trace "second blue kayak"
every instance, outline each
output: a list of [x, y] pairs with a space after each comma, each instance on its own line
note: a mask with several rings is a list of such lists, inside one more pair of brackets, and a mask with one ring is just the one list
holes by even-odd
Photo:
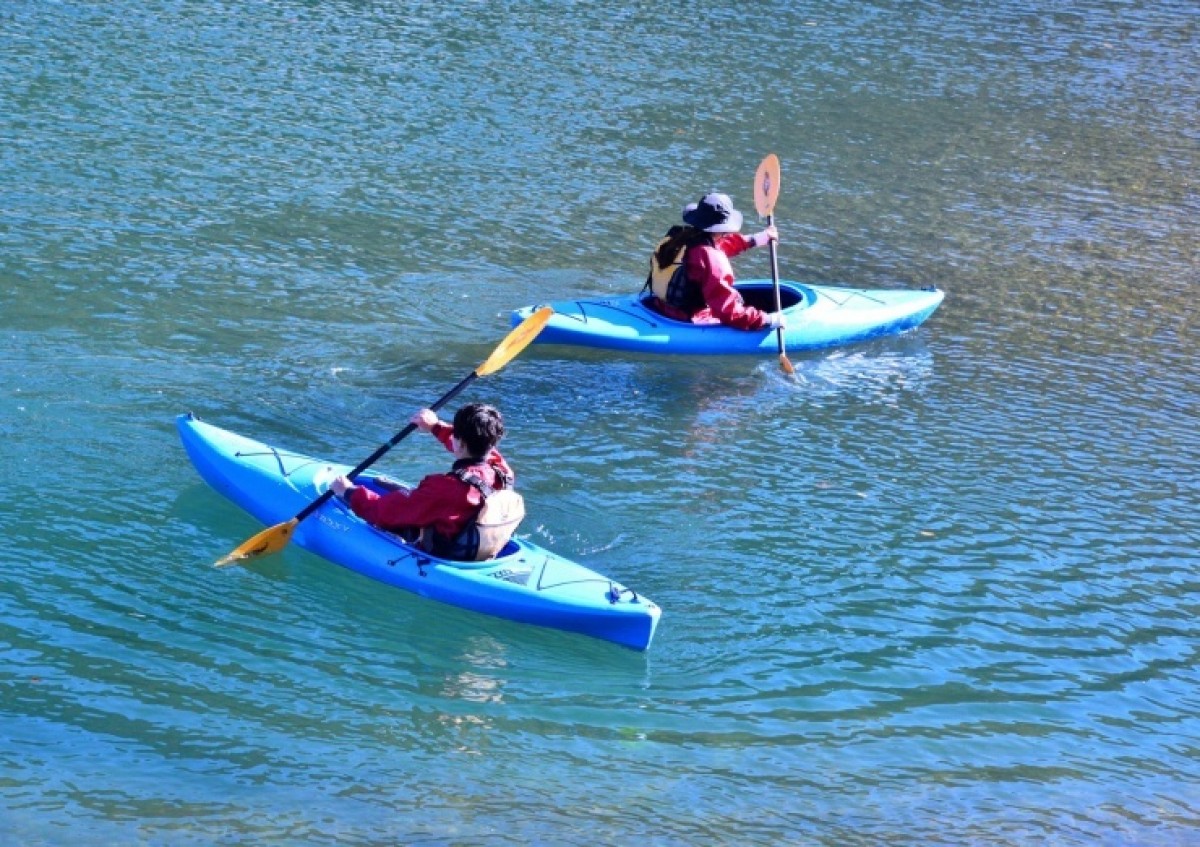
[[[378, 581], [438, 601], [516, 621], [585, 634], [639, 650], [648, 649], [661, 613], [658, 605], [609, 578], [522, 539], [513, 538], [496, 558], [481, 562], [451, 561], [435, 557], [396, 535], [368, 525], [335, 496], [295, 528], [293, 539], [298, 545], [329, 560]], [[191, 415], [181, 415], [177, 421], [180, 437], [191, 461], [207, 483], [268, 526], [287, 521], [323, 493], [334, 477], [350, 472], [350, 466], [333, 464], [258, 442], [203, 422]], [[378, 485], [376, 476], [368, 471], [357, 478], [359, 484]]]
[[[541, 305], [550, 305], [555, 312], [534, 343], [570, 345], [647, 353], [690, 354], [771, 354], [778, 351], [775, 330], [741, 330], [719, 325], [698, 325], [665, 317], [645, 304], [638, 293], [609, 299], [557, 301], [518, 309], [512, 313], [512, 325], [517, 325]], [[938, 308], [945, 294], [939, 289], [860, 289], [780, 281], [780, 292], [786, 318], [785, 340], [788, 351], [814, 350], [840, 346], [905, 331], [921, 324]], [[735, 285], [748, 304], [769, 311], [774, 311], [773, 285], [770, 280], [749, 280]]]

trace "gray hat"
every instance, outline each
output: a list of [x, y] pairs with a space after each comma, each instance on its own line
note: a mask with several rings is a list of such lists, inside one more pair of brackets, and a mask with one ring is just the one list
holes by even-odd
[[693, 208], [685, 207], [683, 218], [684, 222], [698, 229], [712, 233], [733, 233], [741, 230], [744, 215], [734, 209], [729, 195], [718, 193], [710, 193], [701, 199]]

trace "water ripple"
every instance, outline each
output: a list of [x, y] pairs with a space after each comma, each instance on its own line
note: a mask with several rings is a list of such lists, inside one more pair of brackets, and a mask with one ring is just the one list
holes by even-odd
[[[9, 472], [0, 591], [1, 840], [32, 844], [736, 843], [741, 844], [1185, 844], [1200, 825], [1198, 751], [1196, 342], [1196, 13], [1181, 1], [1087, 8], [1008, 2], [953, 11], [931, 3], [773, 7], [770, 27], [741, 8], [477, 6], [286, 2], [251, 6], [157, 0], [148, 4], [11, 4], [0, 11], [7, 132], [0, 150], [0, 460]], [[767, 149], [784, 160], [779, 259], [784, 276], [857, 285], [943, 287], [947, 303], [918, 331], [841, 350], [794, 356], [795, 380], [769, 359], [642, 357], [536, 347], [462, 396], [500, 403], [530, 517], [521, 532], [646, 593], [666, 610], [649, 654], [452, 609], [374, 584], [295, 549], [248, 568], [218, 571], [209, 564], [259, 527], [196, 480], [171, 426], [183, 410], [294, 449], [351, 462], [363, 457], [479, 364], [504, 335], [512, 306], [635, 289], [653, 240], [699, 192], [718, 187], [749, 207], [749, 174]], [[381, 464], [406, 480], [445, 466], [441, 447], [414, 436]], [[765, 274], [764, 257], [750, 253], [738, 272]]]

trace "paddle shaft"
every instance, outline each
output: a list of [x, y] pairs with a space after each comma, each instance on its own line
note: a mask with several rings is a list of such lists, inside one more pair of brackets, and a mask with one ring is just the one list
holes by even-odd
[[[782, 313], [781, 293], [778, 270], [776, 244], [772, 238], [769, 242], [769, 250], [776, 311], [778, 313]], [[777, 340], [781, 362], [786, 358], [785, 345], [783, 331], [783, 327], [777, 327]], [[773, 226], [773, 213], [767, 215], [767, 227]]]
[[[352, 480], [376, 462], [391, 449], [417, 429], [416, 424], [410, 422], [387, 442], [382, 445], [346, 475]], [[478, 377], [477, 372], [472, 372], [449, 391], [431, 405], [430, 409], [436, 412]], [[294, 523], [302, 521], [334, 496], [332, 489], [326, 489], [321, 495], [311, 502], [293, 518]]]

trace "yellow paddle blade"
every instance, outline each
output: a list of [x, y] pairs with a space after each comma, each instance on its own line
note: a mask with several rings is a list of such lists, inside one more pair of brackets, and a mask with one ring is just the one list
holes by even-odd
[[475, 371], [476, 376], [483, 377], [500, 370], [530, 344], [540, 332], [553, 314], [552, 307], [546, 306], [534, 312], [508, 334], [485, 361]]
[[785, 353], [780, 353], [779, 358], [780, 366], [783, 373], [790, 376], [794, 375], [795, 371], [794, 367], [788, 358]]
[[754, 196], [756, 209], [760, 217], [770, 217], [773, 213], [773, 209], [780, 191], [780, 164], [776, 154], [768, 154], [761, 162], [756, 173], [754, 187]]
[[298, 519], [294, 518], [286, 522], [272, 526], [249, 539], [229, 554], [216, 562], [214, 566], [218, 568], [240, 563], [246, 560], [272, 554], [282, 550], [289, 542], [298, 523]]

